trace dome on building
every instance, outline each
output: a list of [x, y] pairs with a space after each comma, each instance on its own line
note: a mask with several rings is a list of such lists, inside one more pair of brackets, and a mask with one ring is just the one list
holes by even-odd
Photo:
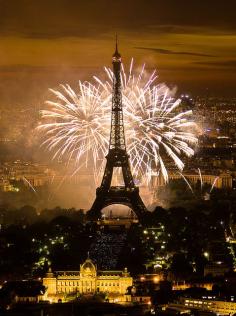
[[85, 276], [95, 276], [96, 274], [96, 266], [95, 266], [90, 258], [87, 258], [85, 262], [81, 265], [80, 269], [80, 273]]

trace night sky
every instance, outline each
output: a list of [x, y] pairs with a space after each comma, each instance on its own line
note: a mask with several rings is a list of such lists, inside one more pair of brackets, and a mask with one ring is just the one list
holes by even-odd
[[137, 65], [145, 62], [148, 68], [158, 68], [159, 80], [179, 87], [179, 92], [190, 92], [197, 94], [235, 95], [236, 71], [236, 0], [230, 0], [221, 1], [215, 0], [164, 0], [160, 1], [156, 0], [83, 0], [0, 0], [0, 106], [14, 106], [18, 104], [41, 104], [48, 93], [48, 87], [57, 87], [59, 83], [70, 83], [75, 89], [78, 79], [90, 79], [95, 72], [98, 76], [102, 71], [103, 65], [110, 65], [114, 46], [115, 33], [118, 32], [120, 49], [124, 63], [129, 63], [131, 57], [134, 57]]

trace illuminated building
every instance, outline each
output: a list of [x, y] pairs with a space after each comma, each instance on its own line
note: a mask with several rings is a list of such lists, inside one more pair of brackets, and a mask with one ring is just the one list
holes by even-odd
[[9, 180], [5, 179], [1, 178], [3, 179], [0, 179], [0, 190], [4, 192], [14, 191], [15, 190], [13, 185], [10, 184]]
[[107, 227], [109, 227], [110, 230], [120, 229], [123, 227], [128, 230], [133, 223], [138, 223], [138, 220], [135, 218], [105, 218], [104, 216], [104, 219], [101, 219], [97, 221], [97, 223], [101, 229]]
[[236, 313], [236, 302], [230, 301], [220, 301], [215, 299], [215, 297], [210, 297], [201, 299], [191, 298], [187, 298], [183, 297], [181, 298], [180, 299], [180, 303], [186, 307], [191, 308], [195, 308], [206, 311], [210, 311], [214, 312], [218, 314], [227, 315]]
[[53, 273], [50, 269], [43, 281], [43, 284], [46, 288], [45, 299], [48, 299], [52, 301], [67, 300], [67, 296], [72, 295], [91, 295], [97, 293], [105, 293], [110, 298], [112, 297], [117, 302], [124, 302], [128, 300], [128, 296], [125, 295], [128, 287], [133, 286], [133, 280], [126, 268], [122, 271], [99, 271], [91, 259], [87, 258], [85, 262], [80, 267], [80, 271], [60, 271]]
[[50, 183], [52, 176], [55, 176], [55, 172], [50, 169], [45, 165], [17, 160], [13, 163], [7, 162], [0, 166], [0, 190], [5, 191], [15, 191], [14, 187], [10, 184], [12, 180], [13, 181], [23, 181], [24, 185], [27, 186], [39, 187], [44, 185]]
[[[226, 173], [222, 173], [218, 175], [214, 174], [206, 173], [202, 173], [201, 175], [202, 181], [204, 184], [215, 185], [213, 186], [220, 189], [223, 188], [232, 188], [233, 182], [232, 177], [230, 174]], [[183, 175], [191, 184], [193, 183], [195, 184], [199, 182], [200, 178], [199, 173], [184, 173]], [[166, 184], [163, 177], [158, 175], [159, 176], [152, 176], [152, 186], [154, 187], [163, 186]], [[180, 174], [170, 173], [169, 176], [169, 180], [176, 180], [183, 179], [181, 175]]]
[[176, 290], [179, 291], [186, 290], [186, 289], [195, 287], [200, 288], [204, 288], [210, 291], [211, 291], [213, 286], [213, 282], [192, 282], [178, 281], [174, 281], [172, 284], [172, 290]]

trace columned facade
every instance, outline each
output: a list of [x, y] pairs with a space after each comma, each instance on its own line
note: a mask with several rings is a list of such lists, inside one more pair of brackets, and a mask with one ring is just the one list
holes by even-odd
[[46, 276], [43, 280], [43, 284], [46, 288], [46, 299], [51, 299], [52, 301], [56, 301], [60, 299], [65, 299], [65, 297], [73, 294], [77, 296], [84, 295], [91, 295], [100, 293], [104, 293], [109, 296], [110, 294], [119, 296], [124, 302], [127, 288], [133, 285], [133, 280], [126, 268], [122, 271], [123, 270], [109, 271], [99, 271], [94, 263], [88, 258], [80, 267], [80, 271], [58, 271], [53, 273], [50, 269]]

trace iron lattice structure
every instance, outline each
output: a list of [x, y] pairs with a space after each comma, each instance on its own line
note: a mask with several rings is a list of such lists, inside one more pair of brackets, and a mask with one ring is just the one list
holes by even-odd
[[[135, 186], [129, 163], [129, 157], [126, 150], [124, 127], [122, 102], [121, 79], [120, 71], [121, 69], [121, 56], [118, 51], [117, 44], [116, 42], [116, 49], [112, 59], [113, 67], [113, 88], [112, 101], [111, 124], [110, 138], [108, 155], [106, 157], [107, 161], [102, 181], [100, 187], [97, 188], [95, 200], [89, 212], [89, 217], [93, 219], [98, 219], [101, 215], [101, 210], [105, 207], [112, 204], [121, 204], [126, 205], [134, 211], [140, 221], [143, 219], [147, 212], [147, 210], [139, 194], [139, 188]], [[124, 186], [111, 186], [113, 173], [113, 169], [118, 167], [122, 169], [122, 173], [124, 181]]]

